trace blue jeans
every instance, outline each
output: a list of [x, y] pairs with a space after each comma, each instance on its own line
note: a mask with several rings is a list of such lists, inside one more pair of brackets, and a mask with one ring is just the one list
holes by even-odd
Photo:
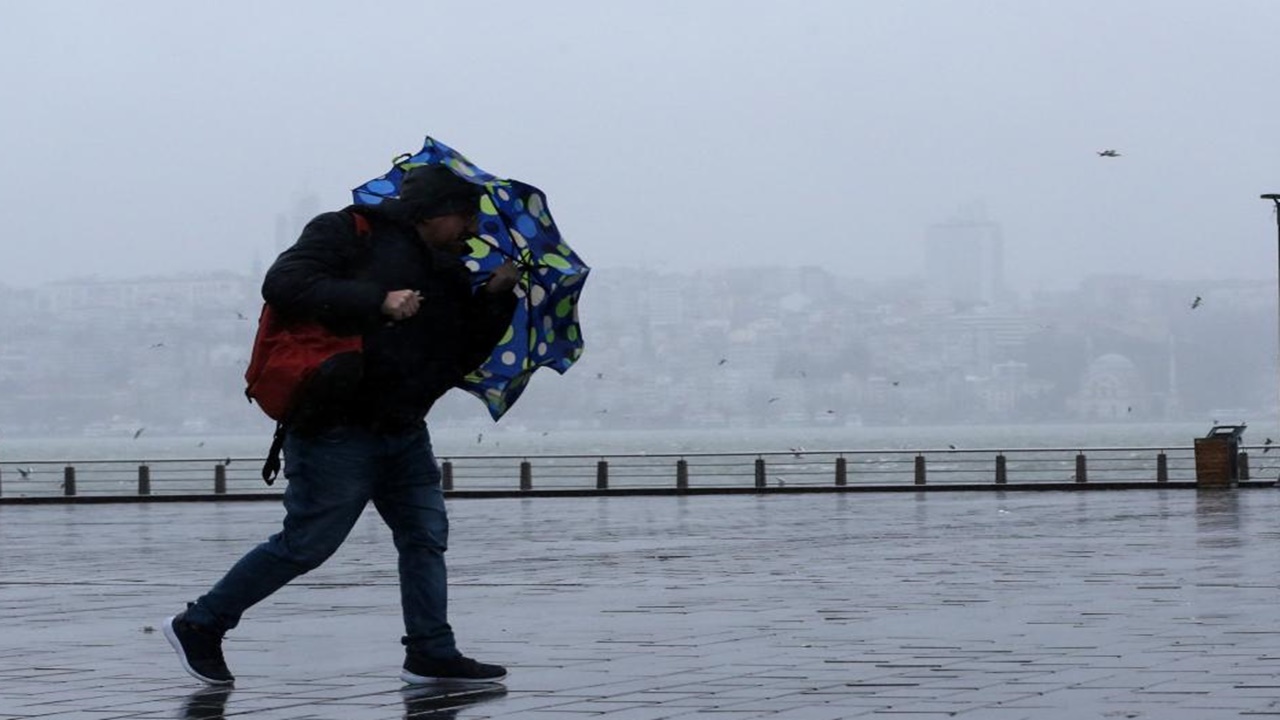
[[243, 612], [299, 576], [319, 566], [343, 543], [370, 500], [392, 532], [397, 553], [402, 606], [406, 635], [402, 641], [412, 652], [436, 659], [459, 656], [447, 615], [447, 583], [444, 556], [447, 546], [448, 524], [439, 469], [425, 427], [396, 434], [381, 434], [356, 426], [339, 426], [316, 436], [304, 437], [288, 432], [284, 445], [284, 473], [289, 482], [283, 499], [286, 512], [282, 530], [241, 558], [213, 588], [187, 608], [187, 621], [222, 631], [236, 627]]

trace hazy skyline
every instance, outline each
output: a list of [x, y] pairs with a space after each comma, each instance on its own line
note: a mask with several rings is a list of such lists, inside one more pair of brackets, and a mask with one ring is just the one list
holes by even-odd
[[1090, 273], [1125, 272], [1172, 278], [1274, 277], [1276, 222], [1259, 193], [1280, 191], [1280, 148], [1271, 136], [1280, 108], [1269, 72], [1278, 53], [1272, 37], [1280, 6], [1260, 0], [1201, 2], [899, 1], [556, 3], [250, 2], [195, 5], [148, 1], [7, 3], [0, 17], [0, 83], [4, 95], [1, 188], [7, 201], [0, 283], [23, 286], [74, 276], [117, 276], [248, 267], [274, 258], [276, 218], [312, 193], [326, 210], [349, 203], [349, 189], [385, 170], [392, 156], [417, 149], [428, 133], [458, 149], [489, 171], [540, 186], [568, 242], [593, 266], [819, 265], [857, 277], [918, 274], [927, 229], [978, 205], [1003, 228], [1008, 281], [1014, 288], [1066, 284]]

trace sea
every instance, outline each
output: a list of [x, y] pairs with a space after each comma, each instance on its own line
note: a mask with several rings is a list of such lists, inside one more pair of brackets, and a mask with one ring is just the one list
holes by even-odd
[[[569, 455], [605, 456], [698, 453], [816, 451], [962, 449], [1007, 450], [1023, 448], [1191, 448], [1195, 438], [1205, 436], [1214, 425], [1207, 421], [1171, 423], [1055, 424], [920, 426], [779, 427], [736, 429], [562, 430], [496, 425], [484, 430], [431, 426], [431, 433], [436, 455], [447, 457]], [[117, 437], [0, 437], [0, 463], [102, 461], [257, 459], [265, 456], [271, 441], [269, 430], [252, 434], [163, 436], [123, 432]], [[1241, 446], [1263, 445], [1270, 437], [1280, 437], [1275, 419], [1245, 428]]]

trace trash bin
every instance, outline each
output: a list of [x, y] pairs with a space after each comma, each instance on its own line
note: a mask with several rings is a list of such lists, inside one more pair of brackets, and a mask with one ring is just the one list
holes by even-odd
[[1226, 487], [1235, 484], [1239, 479], [1238, 457], [1240, 440], [1246, 425], [1215, 425], [1204, 438], [1196, 438], [1194, 444], [1197, 487]]

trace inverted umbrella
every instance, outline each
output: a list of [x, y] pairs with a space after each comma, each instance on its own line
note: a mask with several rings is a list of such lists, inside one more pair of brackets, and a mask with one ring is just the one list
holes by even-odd
[[352, 190], [356, 204], [376, 205], [388, 198], [398, 197], [404, 173], [417, 166], [439, 164], [450, 168], [455, 174], [484, 188], [479, 210], [479, 235], [468, 242], [470, 251], [464, 262], [473, 274], [473, 288], [480, 288], [496, 268], [510, 260], [521, 269], [521, 279], [515, 290], [519, 299], [510, 327], [487, 360], [465, 378], [460, 387], [484, 401], [492, 417], [497, 421], [521, 395], [533, 374], [539, 367], [549, 367], [562, 374], [583, 354], [583, 342], [576, 307], [590, 268], [563, 242], [548, 209], [545, 197], [537, 188], [515, 180], [498, 178], [484, 171], [448, 146], [427, 136], [421, 151], [396, 157], [390, 171]]

